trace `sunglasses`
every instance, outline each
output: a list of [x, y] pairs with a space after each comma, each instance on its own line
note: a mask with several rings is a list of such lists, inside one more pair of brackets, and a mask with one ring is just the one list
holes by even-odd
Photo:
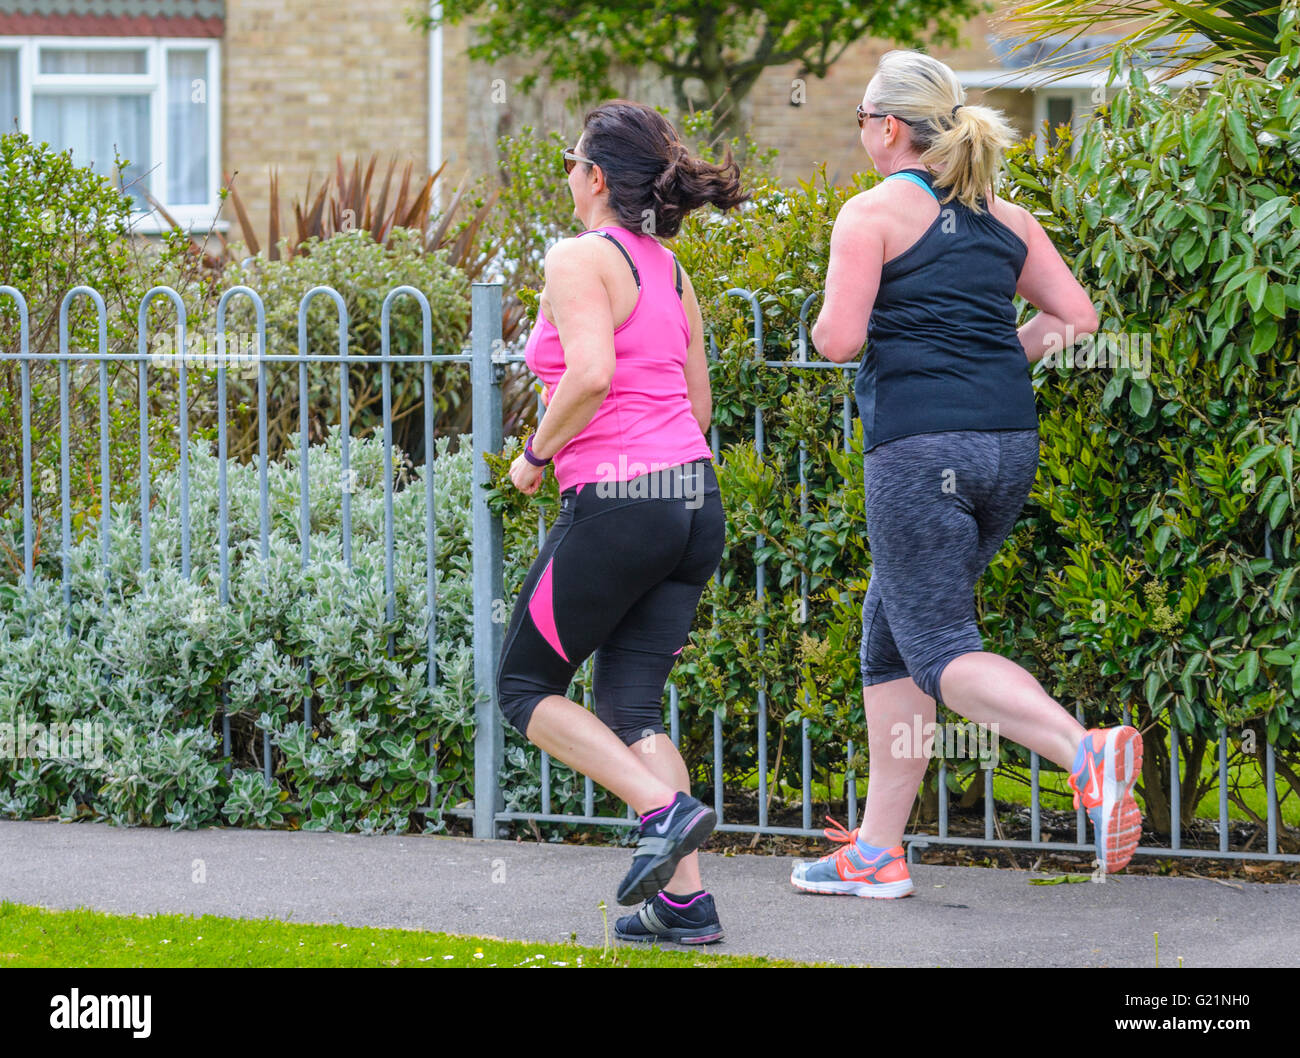
[[915, 123], [905, 118], [900, 117], [897, 115], [867, 112], [860, 103], [856, 108], [856, 112], [858, 127], [862, 128], [867, 118], [877, 118], [892, 117], [910, 126], [914, 126]]
[[598, 164], [592, 160], [579, 155], [572, 149], [566, 149], [562, 151], [562, 163], [566, 174], [571, 174], [576, 163], [581, 162], [589, 164]]

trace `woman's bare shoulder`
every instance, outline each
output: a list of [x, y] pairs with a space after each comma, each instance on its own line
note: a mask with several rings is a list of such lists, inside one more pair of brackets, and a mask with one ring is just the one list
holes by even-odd
[[996, 219], [1009, 228], [1028, 246], [1033, 227], [1036, 223], [1035, 219], [1024, 207], [995, 195], [990, 202], [990, 211]]
[[594, 259], [592, 255], [593, 245], [602, 240], [584, 239], [577, 236], [570, 236], [559, 239], [548, 248], [544, 257], [543, 268], [547, 271], [553, 264], [562, 269], [586, 261]]

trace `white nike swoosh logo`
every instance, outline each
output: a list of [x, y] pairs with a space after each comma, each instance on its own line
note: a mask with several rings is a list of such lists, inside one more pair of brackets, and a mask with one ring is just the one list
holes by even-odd
[[662, 823], [656, 825], [653, 829], [660, 835], [665, 834], [672, 820], [678, 805], [674, 804], [668, 816]]

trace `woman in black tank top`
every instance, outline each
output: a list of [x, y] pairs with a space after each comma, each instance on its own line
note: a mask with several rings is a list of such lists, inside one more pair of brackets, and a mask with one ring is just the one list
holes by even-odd
[[[863, 610], [862, 668], [871, 778], [861, 827], [827, 834], [845, 842], [834, 854], [795, 868], [791, 881], [799, 889], [874, 897], [902, 897], [913, 891], [902, 847], [903, 833], [930, 755], [938, 697], [952, 710], [988, 728], [988, 739], [1011, 738], [1067, 770], [1077, 801], [1093, 820], [1099, 865], [1105, 873], [1122, 869], [1138, 844], [1140, 816], [1130, 793], [1141, 768], [1141, 738], [1131, 726], [1086, 730], [1020, 665], [983, 649], [975, 617], [974, 584], [1012, 529], [1034, 480], [1038, 456], [1037, 420], [1028, 370], [1072, 328], [1076, 337], [1096, 330], [1098, 318], [1087, 296], [1032, 215], [994, 197], [992, 184], [1013, 134], [997, 110], [963, 104], [964, 92], [949, 67], [918, 52], [885, 54], [857, 112], [863, 147], [886, 180], [844, 204], [833, 229], [823, 309], [811, 335], [819, 353], [836, 362], [850, 362], [867, 344], [855, 392], [863, 425], [867, 528], [873, 567]], [[1016, 331], [1016, 293], [1041, 311]]]

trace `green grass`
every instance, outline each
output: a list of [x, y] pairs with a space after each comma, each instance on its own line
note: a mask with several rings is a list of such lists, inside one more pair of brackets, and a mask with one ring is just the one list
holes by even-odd
[[[1267, 808], [1262, 768], [1253, 762], [1246, 765], [1230, 762], [1227, 771], [1230, 789], [1236, 785], [1240, 797], [1261, 819], [1266, 818]], [[1042, 768], [1039, 773], [1040, 803], [1045, 809], [1071, 810], [1072, 795], [1063, 772]], [[1028, 767], [1025, 767], [1023, 782], [1012, 776], [994, 773], [994, 800], [1000, 804], [1031, 805]], [[1196, 814], [1199, 818], [1217, 820], [1219, 815], [1217, 784], [1218, 760], [1216, 743], [1202, 763], [1202, 776], [1215, 780], [1216, 785], [1197, 803]], [[1280, 820], [1284, 825], [1300, 827], [1300, 799], [1291, 794], [1285, 780], [1278, 776], [1276, 782]], [[829, 790], [826, 783], [814, 780], [810, 785], [814, 802], [824, 804], [828, 799], [836, 801], [845, 799], [844, 775], [832, 775]], [[1245, 822], [1251, 818], [1230, 800], [1228, 807], [1229, 820]], [[797, 803], [801, 797], [800, 791], [783, 783], [777, 794]], [[867, 772], [859, 775], [858, 792], [859, 800], [865, 797]], [[758, 776], [754, 774], [744, 779], [743, 786], [754, 790], [758, 789]], [[1137, 802], [1144, 808], [1140, 788], [1135, 795]]]
[[593, 967], [783, 967], [809, 965], [749, 956], [727, 956], [707, 950], [662, 950], [656, 947], [615, 943], [612, 932], [614, 911], [609, 912], [610, 945], [608, 949], [567, 944], [538, 944], [419, 931], [289, 923], [272, 919], [249, 920], [173, 914], [138, 916], [106, 914], [88, 910], [58, 911], [0, 901], [0, 968], [9, 967], [494, 967], [588, 968]]
[[[1230, 763], [1227, 770], [1230, 790], [1236, 785], [1239, 797], [1262, 819], [1267, 817], [1266, 791], [1262, 774], [1257, 775], [1255, 767], [1245, 768]], [[1072, 797], [1064, 773], [1040, 771], [1040, 789], [1045, 796], [1040, 799], [1044, 807], [1068, 810], [1072, 808]], [[1031, 804], [1030, 791], [1027, 774], [1023, 784], [1011, 776], [994, 775], [994, 798], [1001, 803]], [[1215, 780], [1216, 784], [1197, 804], [1195, 813], [1198, 818], [1214, 820], [1219, 819], [1219, 808], [1217, 782], [1218, 765], [1217, 752], [1203, 763], [1202, 775]], [[1290, 793], [1284, 779], [1278, 778], [1276, 783], [1280, 819], [1284, 825], [1300, 827], [1300, 800]], [[1229, 800], [1227, 817], [1234, 821], [1250, 822], [1250, 817]], [[1134, 795], [1141, 807], [1143, 800], [1140, 789]]]

